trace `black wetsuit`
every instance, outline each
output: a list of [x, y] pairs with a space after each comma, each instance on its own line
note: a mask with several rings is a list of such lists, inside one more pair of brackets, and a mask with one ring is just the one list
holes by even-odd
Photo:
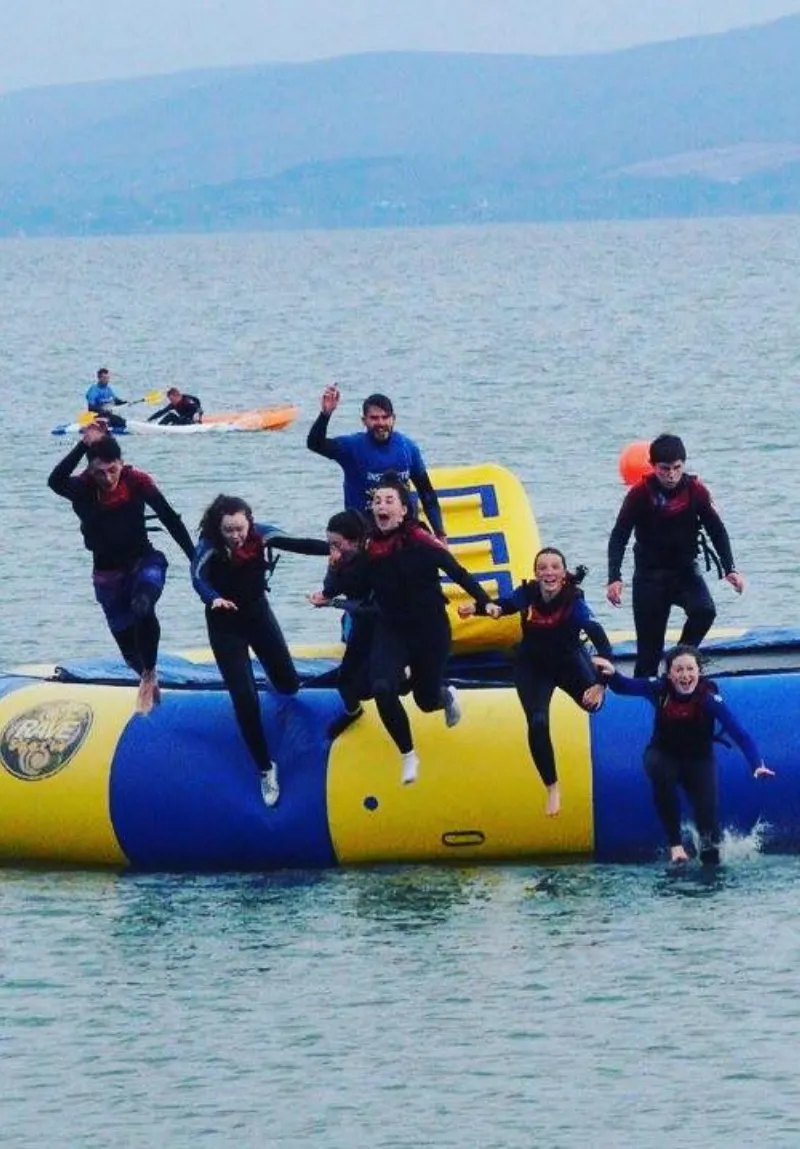
[[[355, 555], [329, 568], [323, 584], [323, 593], [326, 598], [343, 597], [353, 603], [353, 609], [349, 612], [350, 624], [345, 640], [345, 649], [336, 679], [336, 685], [346, 711], [350, 716], [359, 712], [359, 703], [371, 696], [369, 665], [377, 611], [371, 599], [358, 602], [358, 595], [363, 592], [363, 577], [359, 575], [360, 563], [359, 556]], [[334, 733], [348, 724], [336, 722], [333, 728]]]
[[47, 483], [54, 492], [70, 501], [79, 520], [85, 546], [93, 554], [93, 582], [96, 597], [103, 609], [110, 629], [126, 662], [139, 674], [155, 669], [160, 632], [155, 605], [162, 592], [167, 568], [167, 558], [152, 546], [146, 527], [146, 507], [154, 512], [190, 560], [195, 552], [192, 540], [180, 517], [165, 499], [149, 475], [129, 465], [123, 466], [119, 481], [113, 491], [102, 490], [87, 469], [75, 477], [71, 473], [86, 453], [85, 445], [79, 442], [51, 472]]
[[[192, 566], [192, 583], [206, 605], [206, 620], [210, 644], [220, 672], [231, 697], [236, 717], [245, 742], [260, 772], [270, 770], [271, 756], [261, 718], [257, 689], [250, 657], [251, 649], [261, 664], [274, 689], [284, 695], [295, 695], [300, 685], [297, 672], [283, 634], [266, 597], [267, 559], [265, 553], [265, 542], [272, 549], [311, 555], [328, 555], [329, 549], [325, 541], [285, 536], [272, 524], [254, 524], [243, 546], [231, 552], [217, 548], [207, 540], [200, 539]], [[217, 597], [235, 602], [237, 610], [222, 609], [212, 610], [211, 605]]]
[[197, 397], [187, 394], [182, 394], [180, 401], [176, 405], [169, 404], [159, 410], [148, 418], [147, 422], [157, 422], [161, 425], [185, 425], [200, 422], [203, 414], [201, 403]]
[[652, 736], [644, 756], [644, 765], [651, 783], [655, 807], [671, 848], [681, 844], [681, 813], [679, 787], [687, 793], [701, 841], [701, 859], [713, 862], [719, 857], [717, 848], [721, 838], [717, 807], [717, 778], [713, 751], [715, 723], [738, 744], [753, 771], [762, 763], [756, 745], [722, 700], [713, 681], [703, 678], [691, 695], [680, 695], [666, 677], [627, 678], [617, 673], [607, 681], [615, 693], [646, 698], [655, 707], [655, 721]]
[[516, 587], [511, 596], [497, 600], [504, 614], [521, 613], [522, 638], [514, 662], [515, 686], [527, 720], [529, 748], [535, 765], [545, 785], [550, 786], [558, 780], [549, 720], [550, 703], [555, 689], [560, 688], [581, 707], [584, 693], [599, 679], [582, 641], [582, 633], [587, 635], [601, 656], [611, 659], [612, 649], [606, 633], [589, 608], [579, 587], [570, 582], [552, 599], [544, 601], [538, 581], [531, 581]]
[[419, 709], [428, 712], [443, 708], [443, 679], [451, 642], [451, 631], [439, 575], [441, 570], [468, 592], [482, 609], [490, 601], [484, 589], [438, 540], [417, 522], [406, 520], [398, 529], [387, 534], [375, 533], [368, 539], [363, 556], [349, 564], [348, 579], [357, 585], [359, 598], [372, 594], [377, 611], [370, 649], [369, 669], [370, 687], [384, 725], [401, 753], [405, 754], [414, 748], [407, 715], [400, 699], [406, 667], [410, 668], [413, 695]]
[[667, 490], [652, 474], [639, 482], [626, 495], [610, 537], [608, 548], [608, 583], [620, 581], [623, 558], [631, 532], [635, 533], [633, 592], [633, 610], [637, 641], [636, 676], [652, 676], [658, 672], [671, 606], [678, 605], [687, 616], [679, 642], [696, 646], [704, 639], [716, 616], [714, 602], [697, 564], [698, 534], [703, 527], [718, 554], [725, 574], [731, 573], [735, 568], [728, 532], [713, 505], [709, 491], [696, 476], [684, 475], [674, 490]]

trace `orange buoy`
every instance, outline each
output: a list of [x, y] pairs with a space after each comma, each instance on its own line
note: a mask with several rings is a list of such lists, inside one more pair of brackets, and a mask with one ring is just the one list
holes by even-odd
[[628, 486], [634, 485], [647, 475], [653, 472], [653, 468], [649, 458], [649, 449], [650, 445], [648, 441], [641, 440], [628, 444], [620, 454], [618, 462], [619, 473], [624, 483]]

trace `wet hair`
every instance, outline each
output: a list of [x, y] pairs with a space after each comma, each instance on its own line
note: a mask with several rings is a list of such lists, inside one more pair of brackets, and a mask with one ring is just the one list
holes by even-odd
[[387, 396], [381, 393], [373, 393], [366, 398], [362, 404], [362, 415], [366, 416], [369, 408], [375, 407], [381, 410], [386, 414], [390, 416], [394, 415], [394, 410], [392, 402]]
[[417, 515], [416, 502], [412, 497], [410, 489], [397, 472], [389, 471], [383, 474], [373, 487], [372, 493], [380, 489], [390, 489], [396, 492], [406, 510], [405, 522], [416, 523], [426, 528], [426, 524], [420, 522]]
[[220, 529], [222, 517], [243, 513], [252, 527], [253, 521], [253, 513], [249, 504], [244, 500], [236, 496], [220, 494], [212, 502], [203, 513], [199, 527], [199, 537], [216, 547], [221, 547], [225, 545]]
[[96, 375], [98, 380], [104, 375], [109, 375], [110, 373], [107, 367], [102, 367], [97, 370]]
[[167, 389], [166, 394], [168, 398], [171, 396], [176, 395], [180, 396], [182, 394], [179, 388], [172, 386]]
[[685, 656], [689, 656], [695, 659], [701, 674], [703, 673], [708, 661], [699, 650], [694, 646], [687, 644], [678, 644], [664, 654], [665, 669], [668, 674], [674, 662], [678, 657]]
[[393, 471], [387, 471], [381, 475], [379, 479], [375, 484], [373, 491], [380, 489], [391, 489], [396, 491], [400, 498], [402, 504], [410, 513], [413, 508], [413, 505], [409, 488], [397, 472]]
[[567, 584], [576, 586], [582, 583], [588, 573], [588, 568], [584, 565], [578, 565], [573, 572], [569, 570], [565, 556], [561, 550], [553, 547], [544, 547], [538, 551], [534, 558], [533, 567], [535, 573], [536, 568], [539, 558], [545, 555], [555, 555], [560, 558], [564, 566], [566, 576], [565, 580]]
[[649, 459], [651, 464], [668, 464], [677, 461], [686, 462], [686, 450], [683, 442], [678, 436], [670, 434], [662, 434], [651, 442], [649, 448]]
[[356, 543], [364, 540], [368, 531], [368, 523], [364, 515], [354, 508], [335, 513], [328, 521], [327, 530], [340, 535], [348, 541]]
[[107, 435], [87, 447], [86, 456], [89, 463], [94, 461], [109, 462], [121, 461], [122, 457], [122, 452], [119, 442], [111, 435]]

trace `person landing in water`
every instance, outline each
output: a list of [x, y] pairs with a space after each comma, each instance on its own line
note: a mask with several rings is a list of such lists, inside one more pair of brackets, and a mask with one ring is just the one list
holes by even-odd
[[392, 402], [387, 396], [377, 393], [368, 396], [362, 403], [362, 421], [365, 431], [328, 439], [327, 431], [331, 416], [339, 406], [341, 395], [338, 387], [330, 384], [323, 393], [320, 412], [307, 437], [307, 446], [313, 452], [338, 463], [344, 473], [344, 504], [346, 509], [354, 509], [368, 514], [371, 507], [372, 493], [383, 475], [390, 472], [396, 474], [404, 484], [414, 486], [430, 526], [438, 539], [446, 541], [440, 506], [425, 465], [421, 451], [415, 442], [395, 429], [396, 418]]
[[[154, 608], [164, 588], [168, 563], [165, 555], [152, 546], [147, 532], [146, 509], [150, 508], [191, 561], [195, 552], [192, 540], [178, 513], [170, 506], [150, 475], [123, 462], [119, 444], [102, 425], [92, 424], [82, 430], [80, 441], [51, 472], [47, 484], [58, 495], [70, 501], [79, 520], [85, 546], [93, 555], [93, 581], [95, 596], [103, 610], [109, 628], [127, 664], [141, 677], [136, 707], [138, 713], [147, 714], [160, 699], [156, 667], [161, 628]], [[84, 457], [89, 465], [78, 475], [71, 474]]]
[[655, 808], [667, 838], [672, 863], [683, 863], [689, 859], [682, 842], [679, 788], [687, 794], [700, 840], [699, 858], [703, 864], [718, 865], [721, 836], [718, 812], [716, 764], [714, 758], [715, 724], [738, 745], [749, 765], [755, 779], [774, 777], [774, 772], [765, 765], [751, 736], [745, 731], [724, 702], [715, 683], [702, 673], [700, 653], [692, 646], [678, 645], [665, 655], [666, 673], [663, 677], [628, 678], [617, 672], [611, 660], [599, 657], [593, 661], [614, 693], [645, 698], [655, 709], [655, 719], [652, 735], [644, 754], [644, 768], [650, 780]]

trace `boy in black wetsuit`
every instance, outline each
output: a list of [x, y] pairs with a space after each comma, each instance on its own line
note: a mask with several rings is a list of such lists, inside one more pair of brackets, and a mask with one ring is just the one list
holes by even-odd
[[[154, 608], [163, 590], [168, 563], [165, 555], [152, 546], [146, 529], [146, 507], [153, 511], [191, 561], [194, 551], [192, 540], [178, 513], [172, 508], [149, 475], [123, 462], [119, 444], [104, 428], [94, 424], [83, 429], [81, 440], [51, 472], [47, 483], [55, 493], [69, 500], [79, 520], [85, 546], [93, 554], [93, 580], [95, 595], [104, 612], [108, 626], [127, 664], [141, 676], [136, 712], [146, 715], [159, 700], [156, 664], [161, 629]], [[89, 465], [76, 477], [72, 473], [84, 455]]]
[[183, 393], [177, 387], [171, 387], [166, 391], [167, 404], [148, 418], [147, 422], [157, 422], [161, 425], [187, 425], [201, 422], [203, 412], [200, 400], [195, 396]]
[[743, 576], [736, 571], [729, 536], [705, 485], [695, 476], [684, 473], [686, 450], [678, 436], [663, 434], [650, 443], [649, 457], [654, 470], [627, 493], [609, 540], [607, 598], [614, 606], [621, 606], [623, 586], [621, 568], [629, 536], [634, 533], [633, 613], [637, 639], [636, 676], [656, 676], [663, 651], [671, 606], [678, 605], [687, 613], [679, 643], [698, 647], [716, 618], [716, 607], [697, 564], [698, 538], [701, 530], [705, 530], [720, 559], [724, 578], [741, 594], [745, 584]]

